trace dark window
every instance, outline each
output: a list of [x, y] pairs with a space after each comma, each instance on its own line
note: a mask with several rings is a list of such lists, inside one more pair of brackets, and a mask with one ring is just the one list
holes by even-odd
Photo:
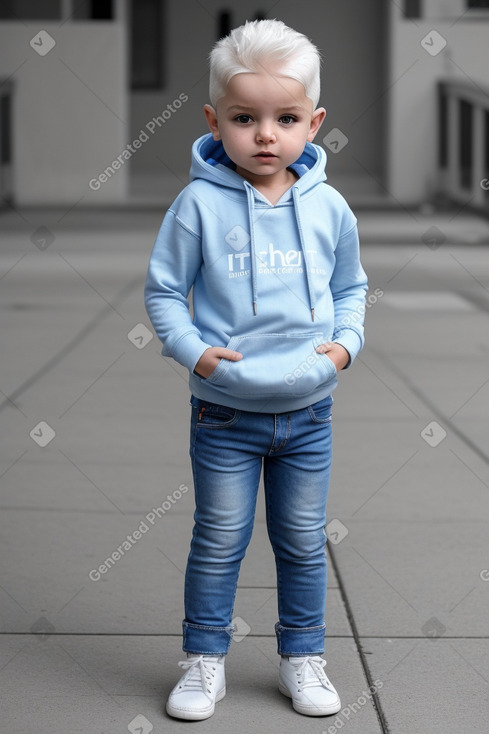
[[460, 100], [459, 105], [459, 151], [460, 187], [470, 189], [472, 185], [472, 169], [473, 165], [472, 154], [473, 126], [473, 108], [471, 104], [464, 100]]
[[219, 13], [217, 21], [217, 40], [218, 40], [228, 35], [232, 29], [232, 16], [231, 12], [227, 10], [224, 10]]
[[130, 29], [131, 39], [131, 89], [161, 89], [163, 85], [162, 35], [163, 31], [163, 0], [132, 0], [131, 7]]
[[[62, 0], [0, 0], [0, 20], [62, 20]], [[70, 20], [114, 20], [114, 0], [72, 0]]]
[[[485, 112], [484, 117], [484, 122], [485, 134], [484, 138], [485, 146], [485, 153], [484, 157], [485, 169], [485, 176], [486, 180], [489, 180], [489, 112]], [[485, 193], [486, 199], [489, 198], [489, 188], [485, 188]]]
[[73, 5], [73, 9], [72, 20], [113, 20], [113, 0], [74, 0]]
[[467, 5], [468, 9], [485, 9], [489, 8], [489, 0], [468, 0]]
[[3, 0], [0, 3], [0, 20], [61, 20], [61, 0], [42, 0], [42, 3], [37, 0]]
[[11, 161], [11, 100], [9, 94], [5, 94], [0, 97], [0, 129], [1, 133], [0, 146], [0, 164], [9, 164]]
[[404, 9], [403, 13], [405, 18], [421, 18], [421, 0], [404, 0]]
[[442, 85], [439, 85], [439, 103], [438, 107], [439, 123], [439, 146], [438, 151], [439, 167], [445, 169], [448, 165], [448, 97]]

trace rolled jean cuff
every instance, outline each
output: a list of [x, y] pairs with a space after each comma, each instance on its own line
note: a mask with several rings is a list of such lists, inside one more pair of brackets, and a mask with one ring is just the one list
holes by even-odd
[[318, 655], [324, 653], [324, 641], [326, 625], [324, 624], [318, 626], [306, 628], [295, 628], [285, 627], [278, 623], [275, 625], [278, 647], [278, 652], [280, 655], [293, 656]]
[[222, 655], [227, 653], [235, 630], [235, 626], [218, 627], [202, 625], [191, 623], [184, 620], [182, 624], [183, 628], [183, 651], [189, 653], [209, 655]]

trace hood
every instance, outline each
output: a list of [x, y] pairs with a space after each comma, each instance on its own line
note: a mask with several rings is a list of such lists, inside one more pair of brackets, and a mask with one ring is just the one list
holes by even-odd
[[[226, 153], [221, 142], [213, 139], [212, 134], [208, 133], [195, 141], [192, 147], [192, 162], [190, 172], [191, 181], [198, 179], [207, 180], [218, 186], [238, 190], [246, 194], [249, 220], [251, 255], [250, 265], [252, 284], [252, 306], [254, 315], [257, 315], [258, 294], [257, 283], [255, 238], [254, 231], [256, 189], [234, 170], [234, 165]], [[305, 149], [299, 158], [290, 166], [299, 177], [291, 188], [291, 198], [294, 209], [300, 243], [305, 266], [304, 271], [307, 284], [312, 322], [314, 320], [314, 296], [312, 288], [300, 212], [300, 198], [310, 190], [326, 181], [325, 169], [327, 158], [325, 151], [319, 146], [306, 142]]]
[[[197, 139], [192, 146], [192, 160], [190, 172], [190, 180], [201, 179], [208, 180], [215, 184], [243, 191], [245, 180], [234, 171], [234, 165], [225, 152], [221, 141], [214, 141], [211, 132]], [[307, 141], [303, 154], [290, 167], [294, 169], [300, 177], [294, 186], [298, 186], [301, 195], [318, 184], [327, 180], [325, 170], [327, 159], [326, 153], [323, 148]]]

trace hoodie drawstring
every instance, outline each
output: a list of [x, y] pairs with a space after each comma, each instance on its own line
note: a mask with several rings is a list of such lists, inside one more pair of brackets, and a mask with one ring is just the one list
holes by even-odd
[[[256, 257], [254, 225], [254, 197], [253, 188], [246, 180], [244, 183], [247, 195], [248, 211], [250, 231], [250, 267], [252, 286], [252, 296], [253, 312], [256, 317], [257, 314], [257, 302], [258, 298], [257, 287], [257, 278], [255, 257]], [[299, 234], [299, 239], [304, 265], [304, 269], [308, 292], [311, 315], [312, 322], [314, 321], [315, 313], [315, 299], [309, 274], [308, 263], [303, 231], [300, 215], [300, 192], [298, 186], [293, 186], [292, 191], [295, 215]]]
[[253, 312], [256, 317], [257, 314], [257, 279], [255, 257], [255, 246], [254, 223], [254, 196], [252, 187], [246, 180], [244, 183], [247, 195], [248, 211], [250, 231], [250, 266], [252, 285], [252, 298]]
[[301, 248], [303, 256], [304, 265], [304, 269], [308, 291], [312, 322], [314, 322], [315, 312], [315, 298], [309, 274], [308, 262], [300, 214], [300, 192], [298, 186], [293, 186], [292, 191], [294, 204], [294, 208], [299, 234]]

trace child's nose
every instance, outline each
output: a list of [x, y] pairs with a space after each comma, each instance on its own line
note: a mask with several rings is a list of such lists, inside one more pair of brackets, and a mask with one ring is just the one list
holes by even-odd
[[262, 123], [259, 128], [257, 132], [257, 139], [262, 142], [266, 143], [275, 141], [275, 133], [271, 124], [267, 123]]

